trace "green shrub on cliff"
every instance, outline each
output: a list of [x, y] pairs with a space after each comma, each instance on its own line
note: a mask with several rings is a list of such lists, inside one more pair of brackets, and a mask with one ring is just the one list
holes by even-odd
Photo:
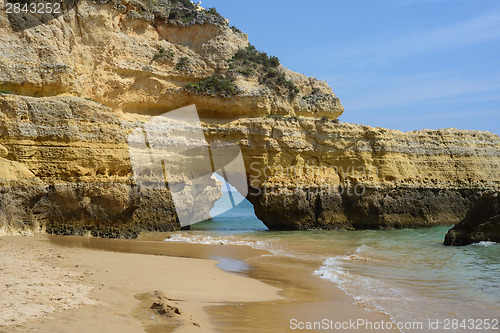
[[286, 79], [284, 72], [280, 68], [280, 62], [278, 58], [274, 56], [269, 56], [264, 52], [260, 52], [251, 44], [246, 47], [237, 51], [232, 58], [228, 60], [228, 66], [229, 70], [223, 74], [215, 74], [195, 84], [188, 84], [185, 88], [192, 89], [201, 94], [216, 94], [224, 96], [231, 96], [236, 95], [240, 92], [234, 82], [235, 78], [238, 74], [247, 77], [256, 76], [260, 84], [268, 86], [271, 90], [279, 93], [286, 94], [293, 98], [299, 93], [299, 89], [290, 81]]
[[258, 51], [253, 45], [248, 45], [247, 47], [237, 51], [232, 58], [228, 60], [229, 64], [229, 69], [235, 72], [243, 75], [247, 77], [254, 75], [256, 75], [260, 83], [265, 85], [275, 91], [286, 93], [293, 98], [299, 93], [299, 90], [293, 83], [286, 79], [285, 74], [280, 69], [280, 62], [278, 58], [274, 56], [268, 56], [267, 53]]
[[140, 2], [135, 0], [136, 4], [138, 2], [143, 5], [149, 9], [153, 9], [156, 10], [163, 7], [163, 8], [167, 7], [173, 7], [184, 8], [194, 10], [196, 9], [194, 4], [189, 0], [140, 0]]
[[220, 74], [214, 74], [212, 76], [198, 82], [198, 83], [186, 85], [186, 88], [194, 90], [199, 93], [203, 94], [214, 95], [218, 95], [226, 97], [237, 95], [239, 91], [234, 82], [232, 78], [227, 78]]
[[195, 5], [189, 0], [169, 0], [174, 4], [179, 4], [187, 8], [194, 9], [195, 7]]
[[205, 12], [206, 14], [214, 16], [218, 18], [223, 19], [222, 15], [221, 14], [217, 12], [216, 8], [212, 7], [208, 9]]
[[234, 32], [238, 33], [242, 33], [242, 31], [235, 26], [234, 25], [229, 28]]
[[176, 64], [176, 69], [179, 70], [185, 70], [189, 69], [190, 61], [188, 57], [181, 57]]
[[252, 63], [261, 65], [265, 68], [276, 68], [281, 64], [278, 58], [274, 56], [268, 56], [267, 53], [256, 50], [255, 46], [249, 44], [246, 48], [238, 50], [235, 54], [229, 61], [234, 63], [239, 64], [247, 65]]
[[[135, 0], [132, 2], [123, 2], [123, 0], [118, 0], [117, 4], [129, 8], [128, 17], [142, 18], [150, 22], [158, 21], [165, 21], [169, 24], [173, 25], [190, 26], [197, 24], [204, 25], [202, 24], [227, 25], [226, 20], [219, 14], [215, 8], [211, 8], [207, 10], [199, 10], [195, 4], [189, 0]], [[91, 1], [99, 2], [104, 0], [93, 0]], [[129, 13], [134, 12], [133, 15]]]
[[271, 87], [279, 87], [283, 88], [288, 92], [291, 97], [295, 97], [300, 91], [291, 81], [287, 80], [284, 73], [280, 71], [274, 70], [269, 70], [266, 74], [261, 76], [259, 79], [259, 83], [267, 85]]
[[248, 77], [249, 76], [253, 73], [255, 72], [255, 70], [251, 68], [247, 68], [243, 69], [238, 69], [237, 72], [243, 75]]
[[153, 60], [160, 60], [173, 59], [174, 57], [174, 53], [170, 51], [166, 52], [164, 48], [162, 46], [154, 56]]

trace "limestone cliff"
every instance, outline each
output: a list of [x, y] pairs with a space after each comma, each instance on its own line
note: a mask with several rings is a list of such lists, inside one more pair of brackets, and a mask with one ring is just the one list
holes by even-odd
[[248, 198], [254, 205], [257, 216], [273, 229], [344, 228], [374, 228], [426, 226], [452, 224], [460, 221], [471, 204], [485, 189], [498, 189], [500, 182], [500, 138], [493, 133], [452, 129], [436, 130], [424, 130], [404, 133], [399, 131], [324, 120], [292, 119], [243, 119], [225, 124], [207, 123], [207, 134], [213, 140], [233, 141], [239, 144], [245, 157], [251, 190]]
[[[3, 10], [0, 17], [0, 89], [23, 95], [42, 97], [66, 94], [88, 98], [125, 112], [144, 114], [159, 114], [191, 104], [196, 104], [199, 112], [206, 117], [223, 118], [250, 117], [277, 114], [289, 116], [328, 116], [335, 118], [343, 112], [343, 107], [326, 83], [289, 71], [277, 63], [271, 75], [282, 74], [299, 89], [300, 93], [292, 99], [273, 92], [276, 85], [259, 84], [259, 68], [250, 67], [229, 73], [229, 60], [237, 51], [248, 46], [247, 35], [228, 27], [225, 21], [210, 12], [172, 5], [175, 1], [87, 1], [79, 1], [75, 6], [59, 17], [37, 17], [30, 14], [12, 14], [8, 17]], [[216, 93], [198, 94], [186, 89], [186, 85], [196, 83], [215, 74], [226, 76], [230, 75], [237, 93], [229, 98], [222, 98]], [[38, 25], [18, 31], [26, 22], [40, 20]], [[182, 15], [182, 19], [171, 19], [175, 8]], [[149, 10], [147, 2], [159, 3], [157, 7]], [[309, 96], [313, 91], [315, 98], [301, 98]]]
[[[121, 121], [111, 109], [101, 104], [76, 97], [54, 97], [38, 98], [9, 95], [0, 95], [0, 140], [4, 158], [0, 159], [1, 172], [0, 201], [0, 226], [5, 232], [45, 230], [52, 233], [65, 234], [90, 234], [103, 237], [136, 236], [140, 230], [173, 230], [179, 227], [170, 192], [166, 190], [136, 187], [132, 182], [126, 135], [135, 124]], [[207, 189], [205, 200], [201, 200], [199, 210], [208, 214], [213, 204], [220, 196], [219, 187], [214, 179], [213, 186]]]
[[[283, 67], [279, 60], [249, 47], [247, 36], [228, 24], [216, 11], [197, 8], [188, 1], [86, 0], [67, 4], [61, 16], [10, 15], [0, 12], [0, 91], [0, 191], [0, 225], [7, 232], [24, 229], [64, 234], [89, 234], [107, 237], [134, 236], [142, 230], [172, 230], [180, 227], [169, 190], [143, 188], [133, 181], [127, 138], [133, 129], [155, 116], [194, 103], [202, 118], [207, 141], [237, 144], [242, 149], [250, 191], [248, 198], [254, 205], [257, 216], [271, 229], [414, 227], [456, 223], [485, 190], [498, 190], [500, 183], [500, 138], [492, 133], [451, 129], [404, 132], [339, 122], [335, 119], [344, 112], [341, 103], [325, 82], [295, 73]], [[215, 178], [201, 195], [191, 199], [204, 217], [221, 194]]]

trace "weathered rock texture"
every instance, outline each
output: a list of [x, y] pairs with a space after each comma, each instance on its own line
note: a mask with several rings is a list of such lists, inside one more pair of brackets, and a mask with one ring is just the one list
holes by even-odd
[[[227, 26], [226, 21], [213, 13], [189, 7], [172, 7], [170, 2], [163, 0], [163, 6], [155, 7], [155, 1], [101, 1], [85, 0], [68, 5], [66, 14], [56, 17], [7, 17], [4, 11], [0, 12], [0, 89], [13, 94], [0, 93], [0, 226], [6, 231], [30, 230], [66, 234], [89, 234], [108, 237], [134, 236], [141, 230], [172, 230], [180, 227], [169, 190], [146, 188], [135, 185], [132, 175], [127, 139], [132, 130], [153, 117], [190, 104], [196, 104], [203, 121], [207, 140], [238, 144], [242, 148], [250, 191], [248, 198], [254, 205], [257, 216], [271, 229], [415, 227], [457, 223], [485, 190], [498, 190], [500, 182], [500, 138], [492, 133], [451, 129], [404, 132], [338, 122], [334, 120], [344, 112], [340, 101], [324, 82], [295, 73], [275, 63], [261, 74], [262, 64], [245, 70], [231, 68], [230, 58], [248, 45], [247, 35]], [[231, 80], [229, 94], [210, 89], [203, 92], [185, 86], [202, 82], [215, 74]], [[205, 215], [220, 195], [219, 185], [215, 180], [201, 196], [191, 199]], [[268, 77], [282, 83], [297, 93], [288, 94], [266, 83]]]
[[[75, 97], [54, 97], [38, 98], [9, 95], [0, 95], [0, 144], [5, 158], [0, 158], [0, 226], [5, 232], [45, 230], [57, 234], [89, 234], [106, 237], [135, 237], [140, 230], [168, 231], [178, 229], [179, 225], [170, 192], [165, 189], [135, 186], [132, 180], [127, 135], [137, 124], [119, 119], [112, 109], [98, 103]], [[219, 187], [215, 179], [199, 201], [198, 210], [206, 215], [220, 195]]]
[[454, 246], [467, 245], [483, 241], [500, 242], [500, 196], [498, 192], [491, 192], [483, 194], [467, 213], [464, 219], [450, 230], [448, 232], [445, 238], [444, 245], [456, 245]]
[[[144, 11], [137, 1], [108, 1], [104, 4], [89, 0], [79, 2], [67, 13], [42, 24], [17, 32], [3, 10], [0, 18], [0, 89], [31, 96], [51, 96], [61, 94], [69, 94], [88, 98], [105, 104], [117, 110], [142, 114], [159, 114], [191, 104], [196, 104], [202, 115], [217, 118], [225, 117], [229, 118], [263, 116], [269, 114], [336, 117], [343, 113], [343, 107], [326, 83], [313, 78], [309, 78], [280, 67], [285, 74], [300, 90], [300, 94], [293, 98], [286, 98], [276, 94], [253, 77], [237, 76], [235, 82], [241, 93], [230, 98], [196, 94], [185, 89], [185, 85], [197, 82], [217, 72], [225, 72], [228, 67], [228, 60], [239, 49], [248, 45], [247, 35], [229, 28], [224, 24], [204, 20], [197, 24], [180, 25], [159, 14], [137, 15]], [[307, 98], [313, 91], [316, 98]], [[188, 61], [182, 66], [184, 56]], [[36, 20], [28, 14], [29, 19]]]
[[493, 133], [452, 129], [436, 130], [424, 130], [404, 133], [399, 131], [323, 120], [291, 119], [243, 119], [225, 124], [206, 123], [208, 136], [213, 140], [225, 140], [239, 144], [245, 158], [251, 191], [248, 198], [254, 205], [257, 216], [273, 229], [344, 228], [381, 228], [426, 226], [452, 224], [461, 220], [469, 207], [484, 190], [499, 187], [500, 153], [500, 138]]

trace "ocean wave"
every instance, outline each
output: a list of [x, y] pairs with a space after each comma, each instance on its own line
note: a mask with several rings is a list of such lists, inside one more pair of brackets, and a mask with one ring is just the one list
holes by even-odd
[[[365, 261], [369, 260], [358, 255], [353, 254], [327, 258], [319, 268], [313, 272], [321, 278], [331, 281], [347, 294], [354, 298], [356, 303], [363, 306], [368, 309], [384, 313], [390, 317], [392, 321], [397, 321], [407, 317], [408, 313], [401, 311], [402, 308], [407, 307], [410, 302], [414, 301], [410, 295], [406, 295], [403, 290], [387, 286], [385, 283], [376, 279], [351, 273], [344, 265], [350, 261]], [[393, 304], [400, 311], [394, 311], [388, 305]]]
[[[482, 305], [475, 302], [469, 302], [467, 308], [453, 300], [430, 298], [410, 291], [405, 288], [396, 287], [370, 276], [361, 276], [353, 272], [359, 265], [360, 261], [374, 261], [357, 254], [328, 257], [318, 269], [314, 271], [315, 275], [334, 283], [347, 294], [355, 299], [355, 303], [375, 311], [381, 312], [389, 316], [393, 322], [404, 322], [410, 320], [425, 321], [429, 318], [461, 318], [473, 316], [490, 315]], [[431, 332], [431, 330], [424, 329], [419, 332]], [[489, 246], [484, 244], [481, 246]]]
[[[358, 300], [368, 300], [371, 298], [376, 297], [380, 299], [391, 299], [399, 297], [402, 293], [402, 291], [394, 288], [390, 288], [380, 281], [369, 277], [356, 275], [352, 273], [347, 269], [343, 267], [346, 262], [351, 261], [371, 261], [370, 259], [355, 255], [346, 255], [342, 256], [330, 257], [325, 260], [320, 268], [314, 271], [314, 274], [336, 283], [343, 290]], [[364, 289], [369, 291], [369, 293], [358, 292], [356, 295], [351, 292], [354, 290], [358, 290], [359, 286], [363, 286]]]
[[325, 260], [320, 268], [314, 271], [314, 274], [320, 276], [321, 278], [329, 280], [337, 284], [341, 287], [343, 283], [347, 277], [348, 273], [341, 267], [341, 259], [346, 257], [330, 257]]
[[194, 244], [217, 245], [244, 246], [248, 246], [255, 249], [268, 251], [275, 255], [283, 255], [284, 251], [279, 249], [273, 244], [267, 241], [262, 241], [250, 239], [239, 239], [233, 236], [224, 236], [202, 235], [188, 235], [180, 233], [176, 233], [165, 239], [164, 241], [173, 242], [181, 242]]

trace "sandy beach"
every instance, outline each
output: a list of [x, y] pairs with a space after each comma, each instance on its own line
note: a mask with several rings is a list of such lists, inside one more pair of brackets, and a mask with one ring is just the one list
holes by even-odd
[[[176, 244], [122, 240], [107, 240], [78, 237], [37, 236], [5, 236], [0, 238], [0, 285], [2, 296], [0, 300], [0, 331], [5, 332], [253, 332], [280, 332], [293, 331], [290, 327], [290, 320], [309, 321], [324, 319], [343, 320], [362, 318], [373, 321], [388, 320], [385, 315], [371, 312], [353, 304], [353, 300], [342, 292], [307, 272], [297, 272], [292, 262], [268, 256], [265, 261], [260, 260], [262, 251], [240, 246]], [[233, 265], [244, 262], [251, 267], [246, 274], [227, 272], [216, 266], [218, 262], [229, 271]]]

